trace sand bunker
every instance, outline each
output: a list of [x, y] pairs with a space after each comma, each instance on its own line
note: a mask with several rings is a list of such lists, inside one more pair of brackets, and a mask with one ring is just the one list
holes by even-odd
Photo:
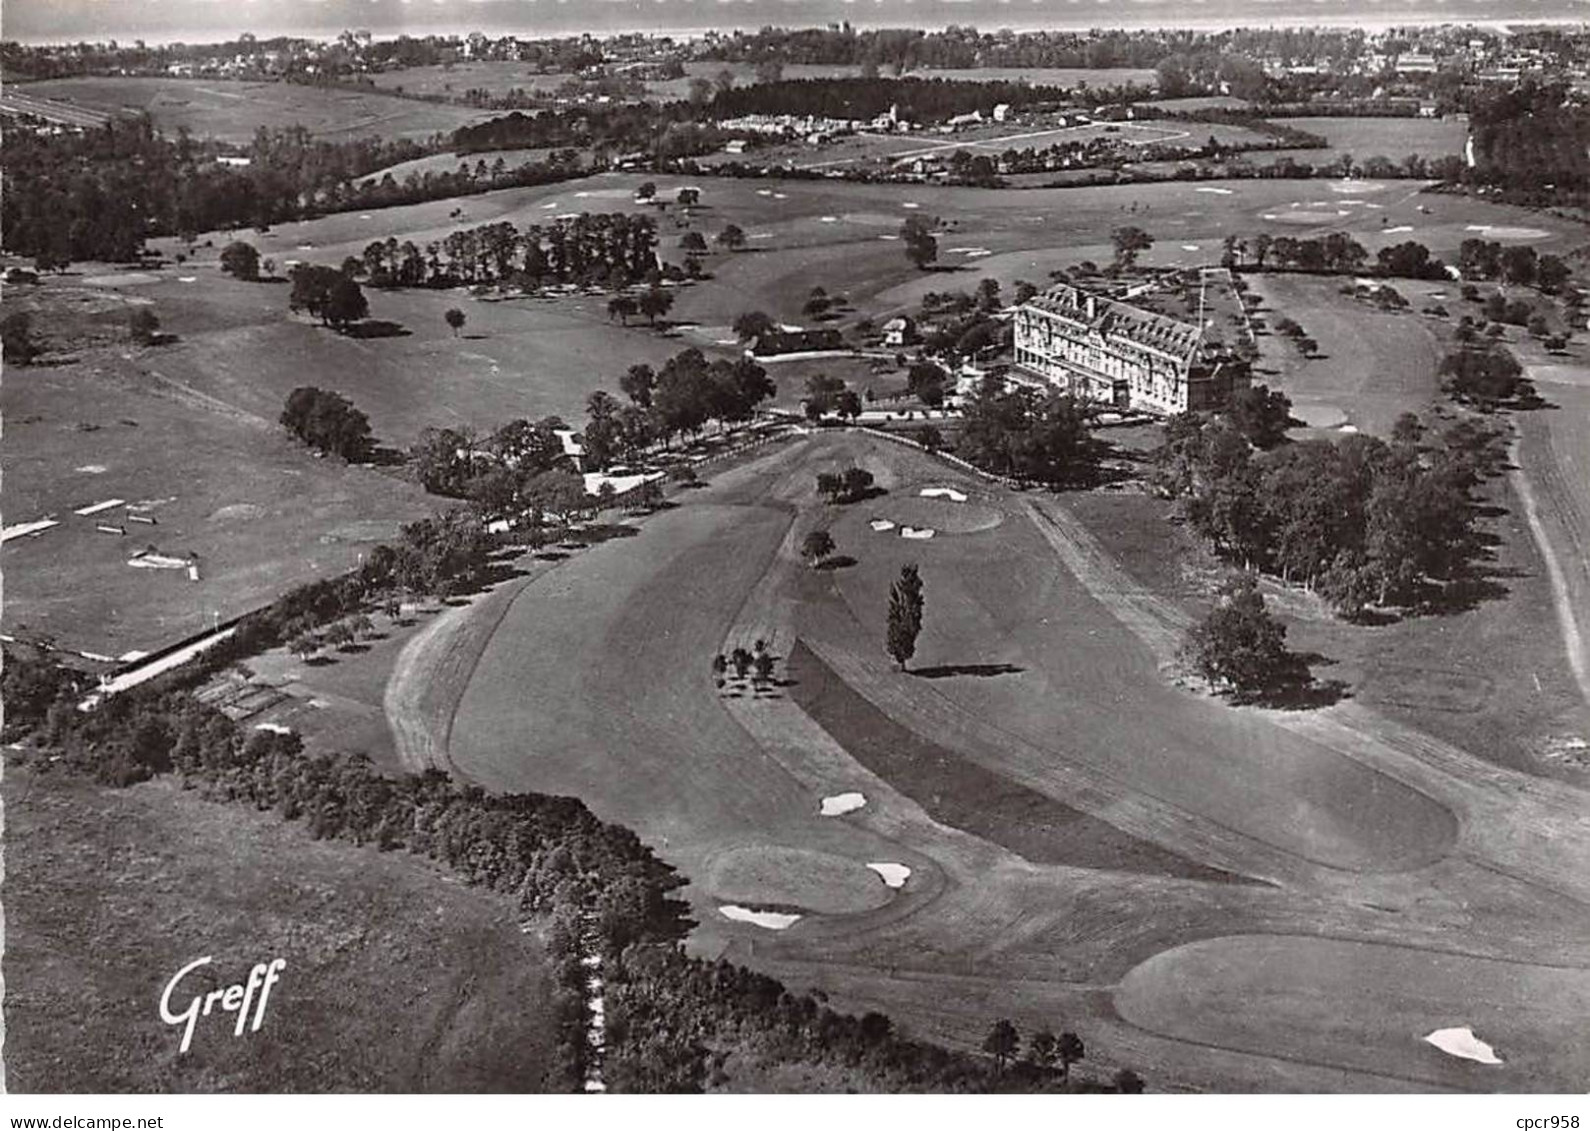
[[118, 274], [95, 275], [82, 279], [83, 284], [90, 286], [99, 286], [112, 287], [146, 285], [156, 283], [160, 281], [158, 277], [149, 273], [132, 271]]
[[918, 528], [906, 526], [901, 528], [900, 533], [902, 538], [917, 540], [925, 540], [933, 538], [937, 532], [931, 528]]
[[726, 905], [719, 908], [720, 913], [730, 920], [752, 924], [771, 930], [783, 930], [787, 929], [802, 918], [801, 914], [764, 911], [756, 911], [735, 905]]
[[865, 806], [866, 802], [864, 795], [858, 792], [846, 792], [822, 798], [820, 813], [824, 816], [840, 816], [860, 809]]
[[1182, 250], [1190, 252], [1196, 252], [1200, 250], [1198, 244], [1185, 244], [1180, 246]]
[[1483, 233], [1488, 236], [1497, 239], [1507, 239], [1530, 240], [1543, 238], [1552, 234], [1540, 228], [1508, 226], [1477, 225], [1466, 225], [1465, 230]]
[[878, 238], [884, 241], [898, 241], [901, 237], [896, 234], [881, 234]]
[[1469, 1026], [1435, 1030], [1422, 1039], [1452, 1056], [1492, 1065], [1500, 1065], [1505, 1062], [1496, 1057], [1492, 1047], [1476, 1037]]
[[4, 528], [0, 533], [0, 541], [9, 541], [14, 538], [26, 536], [35, 536], [59, 524], [57, 520], [45, 519], [19, 524]]
[[1344, 180], [1337, 182], [1333, 182], [1327, 186], [1331, 192], [1345, 195], [1375, 192], [1381, 191], [1386, 187], [1384, 183], [1365, 180]]
[[1359, 430], [1355, 425], [1349, 423], [1340, 425], [1337, 430], [1342, 433], [1347, 434], [1357, 434]]
[[197, 276], [179, 276], [178, 281], [185, 284], [195, 283], [197, 280]]
[[79, 473], [98, 475], [104, 473], [109, 469], [104, 465], [90, 464], [77, 467], [74, 470]]
[[190, 564], [187, 560], [157, 553], [149, 553], [145, 552], [136, 555], [128, 561], [128, 565], [135, 568], [162, 569], [174, 569], [178, 570], [187, 568]]
[[919, 496], [926, 498], [946, 498], [955, 502], [962, 503], [968, 501], [968, 497], [965, 493], [949, 487], [930, 487], [919, 490]]
[[884, 519], [874, 519], [869, 524], [872, 530], [879, 532], [884, 532], [893, 529], [895, 525], [892, 521]]
[[79, 516], [86, 516], [98, 513], [124, 504], [126, 500], [119, 498], [114, 498], [77, 509], [73, 513]]
[[1234, 191], [1228, 188], [1212, 187], [1200, 187], [1195, 189], [1195, 192], [1208, 194], [1225, 195], [1232, 195]]
[[888, 888], [897, 889], [902, 887], [911, 874], [911, 869], [907, 866], [898, 863], [876, 862], [867, 864], [867, 867], [877, 873]]
[[839, 221], [839, 217], [830, 215], [820, 217], [822, 223], [836, 223]]
[[1411, 232], [1415, 230], [1413, 226], [1407, 225], [1400, 225], [1383, 229], [1384, 234], [1398, 234]]
[[773, 190], [769, 189], [760, 189], [755, 191], [757, 196], [770, 197], [773, 195]]
[[915, 210], [913, 209], [918, 209], [922, 206], [918, 202], [910, 201], [902, 202], [901, 208]]
[[224, 506], [213, 512], [208, 516], [208, 520], [220, 522], [239, 520], [251, 520], [261, 517], [264, 513], [264, 509], [259, 505], [248, 503], [240, 503]]

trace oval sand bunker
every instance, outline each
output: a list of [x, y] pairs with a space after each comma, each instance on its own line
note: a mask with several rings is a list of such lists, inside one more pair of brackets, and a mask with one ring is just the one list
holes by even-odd
[[948, 488], [926, 488], [919, 496], [904, 495], [879, 507], [880, 517], [885, 516], [902, 528], [927, 529], [942, 534], [972, 534], [998, 527], [1004, 520], [1004, 514], [995, 507], [964, 498], [959, 500], [942, 494], [926, 495], [926, 491], [952, 490]]
[[1496, 1057], [1492, 1046], [1477, 1038], [1470, 1027], [1465, 1026], [1435, 1030], [1422, 1039], [1449, 1055], [1491, 1065], [1500, 1065], [1504, 1062]]
[[967, 493], [948, 487], [926, 487], [919, 490], [919, 495], [924, 498], [944, 498], [957, 503], [963, 503], [968, 501]]
[[771, 930], [786, 930], [803, 917], [799, 914], [767, 911], [757, 911], [734, 905], [719, 906], [719, 912], [732, 921], [748, 923]]
[[902, 538], [917, 540], [924, 540], [934, 538], [936, 531], [931, 528], [917, 528], [906, 526], [901, 528], [900, 534]]
[[867, 867], [877, 873], [882, 879], [884, 884], [891, 889], [897, 889], [902, 887], [911, 874], [911, 869], [903, 864], [883, 862], [868, 863]]
[[864, 795], [858, 792], [846, 792], [823, 798], [821, 804], [821, 816], [840, 816], [860, 809], [865, 806], [866, 802]]

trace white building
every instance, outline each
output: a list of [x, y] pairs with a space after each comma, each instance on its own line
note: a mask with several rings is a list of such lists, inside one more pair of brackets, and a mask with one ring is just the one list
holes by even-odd
[[1219, 409], [1248, 381], [1247, 369], [1219, 347], [1205, 341], [1198, 326], [1061, 283], [1017, 308], [1014, 321], [1015, 364], [1062, 390], [1119, 408], [1164, 414]]

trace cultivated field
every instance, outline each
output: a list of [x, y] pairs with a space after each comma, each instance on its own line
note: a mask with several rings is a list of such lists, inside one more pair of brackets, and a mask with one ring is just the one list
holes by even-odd
[[315, 136], [335, 140], [369, 136], [423, 139], [486, 119], [490, 113], [459, 106], [432, 103], [343, 88], [308, 86], [283, 82], [246, 82], [229, 80], [86, 76], [38, 81], [11, 87], [8, 93], [52, 100], [98, 113], [128, 115], [149, 114], [157, 128], [170, 135], [185, 127], [197, 138], [213, 138], [246, 146], [260, 126], [276, 129], [299, 124]]
[[[112, 790], [73, 777], [6, 767], [6, 1083], [12, 1092], [537, 1091], [552, 1057], [551, 987], [539, 944], [520, 932], [512, 903], [462, 885], [427, 862], [310, 838], [306, 828], [236, 806], [208, 802], [168, 781]], [[171, 1005], [181, 1011], [190, 995], [244, 980], [255, 963], [286, 959], [258, 1032], [232, 1037], [233, 1013], [199, 1019], [189, 1053], [178, 1055], [181, 1028], [164, 1025], [157, 1010], [166, 984], [183, 966], [208, 954], [214, 963], [186, 977]]]
[[[1502, 770], [1350, 704], [1299, 716], [1233, 710], [1169, 685], [1159, 671], [1187, 614], [1135, 584], [1057, 501], [1010, 496], [880, 440], [815, 436], [742, 466], [646, 524], [638, 539], [599, 546], [527, 585], [508, 607], [458, 698], [446, 750], [452, 768], [485, 786], [579, 793], [603, 816], [629, 824], [693, 879], [697, 949], [749, 961], [853, 1008], [886, 1008], [914, 1031], [973, 1045], [994, 1016], [1076, 1027], [1088, 1035], [1095, 1069], [1128, 1062], [1155, 1081], [1213, 1089], [1524, 1089], [1565, 1086], [1589, 1068], [1582, 1042], [1544, 1042], [1529, 1033], [1572, 1028], [1585, 984], [1582, 793]], [[1300, 937], [1273, 945], [1278, 966], [1234, 960], [1221, 967], [1225, 1000], [1260, 1002], [1259, 1013], [1205, 1028], [1174, 969], [1184, 943], [1209, 939], [1215, 961], [1254, 935]], [[903, 561], [920, 562], [928, 597], [927, 624], [909, 675], [894, 673], [880, 649], [884, 589]], [[715, 689], [707, 662], [714, 652], [761, 638], [779, 658], [777, 690]], [[1340, 965], [1297, 960], [1287, 948], [1323, 948], [1330, 938], [1352, 956], [1360, 991], [1320, 1022], [1296, 1026], [1293, 999], [1332, 1002]], [[853, 461], [873, 471], [886, 495], [836, 511], [812, 498], [813, 474]], [[1495, 1042], [1506, 1066], [1487, 1069], [1438, 1054], [1420, 1040], [1438, 1014]], [[793, 549], [819, 523], [856, 564], [818, 572], [799, 563]], [[786, 932], [731, 920], [724, 907], [777, 909], [803, 916]], [[910, 868], [903, 888], [865, 887], [872, 864]], [[822, 804], [854, 792], [865, 804], [844, 816], [822, 816]], [[924, 486], [954, 486], [966, 504], [921, 498]], [[901, 539], [905, 524], [935, 523], [932, 540]]]

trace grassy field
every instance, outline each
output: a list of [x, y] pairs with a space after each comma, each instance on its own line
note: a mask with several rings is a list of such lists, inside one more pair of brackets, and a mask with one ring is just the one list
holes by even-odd
[[92, 111], [133, 115], [149, 113], [157, 128], [171, 135], [184, 126], [195, 136], [248, 145], [259, 126], [276, 129], [299, 124], [315, 136], [333, 140], [370, 136], [423, 139], [487, 119], [489, 112], [343, 88], [318, 87], [282, 82], [245, 82], [232, 80], [88, 76], [28, 82], [19, 88], [23, 94], [72, 104]]
[[[274, 423], [289, 380], [303, 384], [312, 374], [281, 369], [284, 385], [276, 394], [235, 401], [209, 379], [251, 359], [233, 356], [214, 367], [203, 361], [212, 339], [245, 341], [253, 326], [278, 320], [285, 287], [185, 285], [175, 278], [136, 287], [103, 288], [69, 276], [40, 288], [7, 288], [5, 309], [28, 309], [49, 350], [43, 365], [10, 369], [1, 400], [6, 415], [6, 515], [8, 525], [52, 515], [61, 525], [5, 544], [7, 631], [28, 636], [49, 632], [67, 646], [113, 656], [154, 649], [258, 606], [307, 579], [351, 568], [369, 546], [394, 536], [397, 524], [431, 510], [418, 488], [385, 474], [313, 458]], [[143, 349], [126, 340], [126, 313], [148, 300], [181, 342]], [[128, 567], [130, 556], [150, 545], [177, 558], [198, 555], [200, 581], [192, 583], [184, 571]], [[84, 517], [72, 512], [115, 499], [144, 506], [155, 525], [133, 524], [121, 505]], [[125, 530], [125, 535], [101, 533], [101, 522]]]
[[1278, 123], [1323, 136], [1328, 141], [1328, 150], [1297, 151], [1304, 159], [1319, 162], [1338, 154], [1349, 154], [1359, 162], [1379, 155], [1397, 162], [1408, 155], [1418, 155], [1428, 159], [1461, 154], [1467, 137], [1467, 121], [1456, 117], [1440, 118], [1322, 118], [1282, 118]]
[[[489, 786], [579, 793], [603, 816], [629, 824], [693, 880], [697, 951], [744, 959], [853, 1008], [886, 1008], [915, 1033], [975, 1045], [993, 1016], [1072, 1025], [1087, 1034], [1096, 1068], [1128, 1062], [1157, 1082], [1232, 1090], [1519, 1089], [1575, 1071], [1576, 1049], [1530, 1046], [1514, 1072], [1479, 1077], [1460, 1062], [1429, 1063], [1428, 1047], [1370, 1004], [1342, 1010], [1342, 1023], [1373, 1051], [1343, 1060], [1306, 1035], [1286, 1036], [1282, 999], [1245, 1029], [1202, 1040], [1178, 998], [1132, 968], [1186, 942], [1252, 933], [1335, 937], [1543, 965], [1586, 965], [1577, 865], [1590, 851], [1574, 824], [1581, 794], [1490, 768], [1470, 754], [1383, 723], [1361, 705], [1293, 716], [1231, 709], [1170, 686], [1159, 671], [1160, 616], [1176, 624], [1184, 597], [1133, 596], [1133, 584], [1054, 504], [1012, 498], [895, 446], [829, 434], [753, 461], [648, 522], [638, 538], [597, 547], [522, 588], [487, 643], [453, 717], [449, 756], [461, 774]], [[929, 607], [912, 674], [895, 674], [881, 652], [883, 591], [903, 560], [921, 562]], [[776, 656], [779, 687], [760, 695], [714, 688], [707, 662], [713, 652], [762, 638]], [[887, 494], [838, 511], [815, 503], [812, 476], [852, 461], [871, 470]], [[794, 549], [813, 524], [828, 527], [853, 565], [819, 572], [799, 564]], [[1371, 960], [1372, 982], [1438, 1003], [1450, 984]], [[718, 909], [729, 903], [793, 910], [804, 917], [785, 933], [730, 922]], [[912, 874], [884, 903], [863, 896], [864, 865], [902, 862]], [[950, 484], [973, 496], [962, 522], [921, 497], [922, 486]], [[916, 544], [870, 527], [873, 518], [941, 524], [937, 538]], [[1284, 968], [1303, 994], [1330, 994], [1330, 972], [1291, 962]], [[819, 815], [822, 798], [858, 791], [865, 805], [842, 819]], [[1557, 998], [1524, 989], [1530, 1007], [1567, 1024]], [[1476, 1007], [1470, 1017], [1483, 1036], [1492, 1016]], [[1469, 861], [1506, 861], [1507, 876]]]
[[[510, 903], [463, 886], [426, 862], [349, 845], [313, 841], [303, 827], [243, 808], [207, 802], [167, 781], [114, 791], [66, 776], [6, 767], [6, 1083], [12, 1092], [539, 1091], [552, 1055], [551, 986], [539, 944], [520, 931]], [[179, 1056], [180, 1029], [162, 1023], [157, 1007], [166, 984], [183, 966], [208, 954], [215, 962], [183, 982], [194, 993], [244, 980], [254, 963], [286, 960], [259, 1032], [233, 1038], [228, 1015], [200, 1019], [189, 1053]]]

